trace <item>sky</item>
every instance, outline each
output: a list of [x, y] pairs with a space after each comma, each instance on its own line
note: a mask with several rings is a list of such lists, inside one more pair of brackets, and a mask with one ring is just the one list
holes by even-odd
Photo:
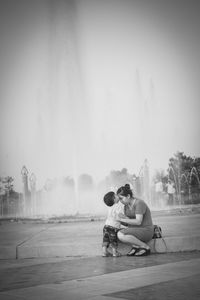
[[21, 169], [25, 165], [30, 173], [36, 174], [38, 189], [43, 186], [48, 178], [71, 176], [76, 178], [83, 173], [89, 174], [97, 181], [103, 179], [112, 170], [120, 170], [125, 167], [131, 173], [138, 173], [146, 157], [148, 159], [150, 170], [167, 169], [169, 159], [178, 151], [183, 151], [186, 155], [200, 157], [199, 131], [200, 91], [200, 1], [124, 0], [74, 0], [13, 1], [1, 1], [0, 8], [0, 162], [0, 176], [13, 176], [16, 191], [22, 189]]

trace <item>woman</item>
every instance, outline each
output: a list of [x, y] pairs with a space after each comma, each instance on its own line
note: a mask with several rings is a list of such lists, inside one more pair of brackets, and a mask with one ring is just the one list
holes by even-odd
[[150, 254], [150, 248], [147, 243], [153, 238], [154, 229], [150, 209], [144, 201], [138, 198], [134, 197], [131, 189], [129, 184], [125, 184], [127, 185], [121, 187], [117, 190], [117, 194], [121, 202], [125, 205], [124, 210], [125, 215], [129, 218], [119, 218], [118, 220], [122, 223], [128, 224], [128, 227], [120, 230], [118, 233], [118, 237], [121, 242], [131, 244], [132, 248], [127, 255], [130, 256], [144, 256]]

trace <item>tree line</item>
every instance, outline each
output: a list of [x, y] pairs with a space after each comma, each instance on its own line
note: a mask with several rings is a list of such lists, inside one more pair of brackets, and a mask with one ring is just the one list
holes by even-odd
[[[200, 193], [200, 157], [193, 157], [185, 155], [184, 152], [177, 151], [169, 160], [167, 171], [163, 169], [155, 170], [152, 180], [152, 184], [157, 181], [161, 181], [165, 187], [165, 185], [169, 179], [175, 184], [177, 191], [186, 195], [190, 193]], [[108, 189], [112, 187], [114, 188], [129, 183], [139, 182], [140, 175], [137, 175], [133, 173], [129, 173], [125, 167], [120, 170], [111, 170], [109, 174], [97, 184], [97, 188], [104, 190]], [[95, 184], [92, 176], [88, 174], [82, 174], [78, 177], [77, 181], [73, 178], [69, 176], [64, 177], [60, 180], [57, 179], [47, 180], [44, 186], [44, 189], [49, 190], [53, 189], [59, 184], [57, 183], [61, 184], [65, 187], [74, 189], [75, 187], [81, 190], [89, 190], [95, 188]], [[9, 197], [7, 196], [17, 197], [20, 193], [15, 192], [14, 187], [14, 179], [10, 175], [5, 177], [0, 177], [0, 193], [1, 197]]]

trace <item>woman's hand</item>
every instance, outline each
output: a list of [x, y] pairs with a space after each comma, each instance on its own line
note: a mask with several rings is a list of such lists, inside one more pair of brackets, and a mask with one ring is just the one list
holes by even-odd
[[135, 219], [131, 219], [127, 217], [125, 218], [119, 218], [116, 220], [122, 223], [127, 223], [125, 224], [140, 226], [142, 222], [143, 218], [143, 215], [137, 214], [136, 213], [136, 217]]
[[126, 220], [129, 219], [127, 216], [122, 213], [119, 213], [117, 217], [116, 216], [116, 221], [120, 222], [121, 223], [126, 223]]
[[122, 218], [123, 219], [127, 219], [128, 217], [122, 213], [119, 213], [118, 217], [121, 219]]

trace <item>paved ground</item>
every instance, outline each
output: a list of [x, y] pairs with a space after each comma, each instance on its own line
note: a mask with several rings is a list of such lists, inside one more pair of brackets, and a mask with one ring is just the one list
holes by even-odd
[[2, 260], [0, 266], [1, 277], [0, 286], [0, 300], [29, 299], [65, 299], [69, 300], [90, 299], [136, 299], [140, 300], [145, 299], [174, 299], [178, 300], [199, 299], [200, 293], [199, 278], [200, 280], [200, 251], [191, 252], [158, 254], [153, 254], [147, 257], [133, 258], [135, 257], [105, 258], [101, 257], [64, 259], [65, 258], [44, 259]]
[[[52, 223], [18, 222], [2, 222], [0, 229], [0, 258], [27, 258], [50, 257], [72, 257], [76, 256], [80, 257], [97, 256], [101, 255], [101, 251], [102, 229], [105, 221], [89, 221], [87, 222]], [[200, 250], [200, 225], [199, 218], [200, 214], [178, 215], [170, 215], [158, 215], [153, 218], [155, 224], [159, 224], [162, 228], [167, 245], [167, 251], [170, 252]], [[156, 240], [156, 251], [161, 252], [166, 251], [165, 245], [162, 242], [162, 240]], [[152, 240], [151, 245], [154, 251], [154, 243]], [[126, 253], [127, 251], [127, 246], [126, 249], [120, 249]]]
[[[143, 300], [148, 299], [154, 300], [158, 299], [195, 300], [200, 299], [200, 251], [183, 251], [168, 253], [153, 253], [147, 257], [130, 257], [124, 256], [117, 258], [110, 257], [106, 258], [101, 257], [101, 243], [103, 221], [85, 222], [46, 224], [2, 222], [0, 228], [0, 238], [1, 242], [0, 249], [0, 300], [28, 299], [32, 300], [41, 299], [94, 300], [133, 299]], [[188, 248], [192, 249], [199, 245], [199, 235], [200, 229], [199, 214], [179, 215], [167, 214], [154, 216], [154, 222], [162, 226], [165, 239], [173, 245], [175, 240], [182, 241], [182, 250]], [[16, 259], [16, 249], [18, 249], [18, 259]], [[6, 251], [10, 254], [6, 257]], [[56, 252], [53, 247], [57, 248]], [[13, 257], [9, 256], [14, 253]]]

